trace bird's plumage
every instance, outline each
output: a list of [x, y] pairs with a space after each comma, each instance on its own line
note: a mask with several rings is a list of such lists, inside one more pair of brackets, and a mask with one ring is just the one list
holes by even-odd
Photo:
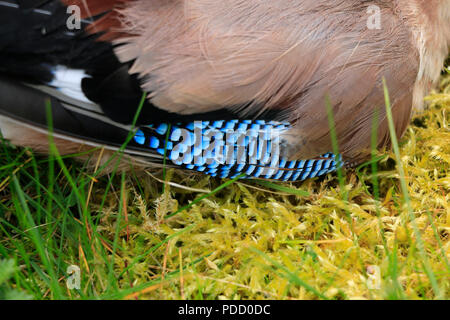
[[[0, 17], [4, 22], [0, 29], [0, 89], [10, 87], [13, 80], [28, 83], [21, 89], [43, 97], [52, 96], [56, 105], [71, 112], [84, 127], [96, 126], [84, 118], [80, 121], [78, 112], [93, 112], [110, 126], [117, 126], [117, 135], [113, 137], [105, 129], [105, 136], [100, 138], [89, 130], [61, 128], [61, 133], [106, 145], [118, 145], [124, 138], [124, 126], [131, 124], [144, 92], [147, 96], [137, 122], [142, 127], [129, 149], [139, 150], [147, 162], [160, 162], [162, 137], [153, 130], [162, 124], [172, 124], [165, 145], [170, 141], [173, 128], [190, 129], [197, 120], [206, 126], [218, 122], [243, 126], [260, 122], [274, 129], [284, 125], [281, 133], [282, 159], [266, 178], [301, 179], [334, 170], [337, 163], [328, 160], [332, 147], [325, 101], [330, 98], [340, 150], [345, 163], [356, 163], [366, 159], [370, 152], [373, 117], [378, 116], [378, 147], [389, 146], [389, 134], [385, 112], [382, 79], [386, 79], [390, 94], [397, 134], [401, 135], [407, 126], [413, 108], [422, 109], [424, 95], [436, 81], [450, 45], [450, 0], [371, 0], [367, 1], [353, 0], [336, 1], [322, 0], [233, 0], [223, 1], [201, 0], [8, 0], [0, 2]], [[66, 23], [68, 17], [67, 6], [79, 6], [82, 16], [82, 30], [67, 30]], [[227, 165], [210, 174], [229, 176], [248, 171], [248, 166]], [[381, 28], [368, 28], [369, 6], [380, 8]], [[207, 172], [201, 161], [182, 164], [189, 169]], [[309, 174], [297, 165], [312, 158]], [[9, 102], [1, 98], [3, 115]], [[160, 144], [154, 149], [150, 141]], [[260, 162], [260, 167], [271, 166]], [[299, 160], [293, 164], [287, 160]]]

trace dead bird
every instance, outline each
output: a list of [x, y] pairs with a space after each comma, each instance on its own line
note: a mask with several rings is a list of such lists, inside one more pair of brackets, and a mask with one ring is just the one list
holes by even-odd
[[[95, 146], [104, 147], [107, 154], [120, 149], [138, 166], [160, 165], [165, 157], [174, 165], [220, 177], [244, 176], [280, 180], [302, 180], [335, 171], [340, 162], [350, 167], [370, 157], [372, 126], [377, 123], [377, 148], [390, 146], [390, 135], [386, 116], [383, 78], [389, 90], [397, 136], [404, 134], [413, 111], [424, 109], [424, 97], [436, 84], [450, 48], [450, 0], [269, 0], [227, 0], [7, 0], [0, 2], [0, 127], [5, 138], [17, 145], [29, 146], [40, 152], [48, 151], [47, 129], [50, 113], [55, 141], [61, 154], [69, 154]], [[327, 100], [333, 115], [340, 155], [333, 155]]]

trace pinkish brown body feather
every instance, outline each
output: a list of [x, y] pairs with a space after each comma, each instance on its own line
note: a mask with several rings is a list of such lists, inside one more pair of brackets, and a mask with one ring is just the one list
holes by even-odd
[[[292, 158], [310, 158], [331, 150], [331, 142], [325, 102], [328, 95], [332, 103], [340, 149], [346, 160], [359, 162], [369, 155], [371, 130], [375, 109], [379, 116], [378, 147], [389, 145], [389, 133], [384, 109], [383, 78], [387, 81], [398, 136], [403, 133], [410, 119], [412, 109], [422, 109], [424, 96], [436, 82], [450, 45], [450, 0], [376, 0], [370, 1], [350, 0], [340, 1], [318, 0], [150, 0], [143, 1], [109, 0], [78, 0], [86, 8], [85, 15], [115, 7], [114, 13], [108, 15], [91, 28], [93, 32], [101, 30], [108, 31], [104, 38], [121, 45], [115, 50], [122, 62], [134, 60], [131, 72], [140, 74], [143, 89], [150, 93], [149, 100], [162, 109], [185, 114], [209, 111], [232, 105], [244, 118], [251, 108], [279, 110], [279, 120], [287, 120], [295, 125], [287, 137]], [[370, 29], [367, 25], [369, 14], [366, 8], [376, 4], [381, 10], [381, 29]], [[78, 1], [65, 0], [66, 4]]]

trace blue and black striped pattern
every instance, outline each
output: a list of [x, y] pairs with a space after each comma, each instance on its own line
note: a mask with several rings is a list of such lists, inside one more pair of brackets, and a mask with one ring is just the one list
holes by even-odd
[[134, 140], [137, 144], [147, 147], [164, 156], [175, 164], [187, 169], [202, 172], [215, 177], [228, 178], [234, 178], [244, 173], [246, 178], [259, 178], [286, 181], [299, 181], [323, 175], [335, 171], [337, 167], [337, 160], [333, 153], [329, 153], [311, 160], [304, 160], [288, 161], [283, 155], [283, 142], [280, 135], [291, 127], [288, 122], [281, 122], [258, 120], [228, 120], [226, 121], [199, 121], [169, 125], [164, 123], [142, 127], [136, 133]]

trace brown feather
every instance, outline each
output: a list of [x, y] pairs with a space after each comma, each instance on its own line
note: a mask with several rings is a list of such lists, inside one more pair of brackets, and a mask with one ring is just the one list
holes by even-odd
[[79, 7], [81, 11], [81, 18], [88, 18], [93, 17], [103, 14], [105, 15], [103, 16], [87, 27], [87, 31], [91, 33], [100, 33], [104, 34], [98, 39], [102, 41], [111, 41], [128, 35], [122, 31], [121, 17], [117, 10], [125, 7], [125, 5], [134, 0], [60, 0], [67, 5], [75, 5]]
[[[63, 136], [53, 137], [53, 141], [60, 155], [78, 155], [74, 157], [80, 161], [85, 163], [88, 169], [92, 170], [104, 166], [109, 161], [109, 162], [105, 167], [100, 174], [105, 174], [114, 172], [114, 170], [123, 171], [129, 170], [131, 166], [138, 169], [145, 169], [159, 166], [143, 162], [126, 154], [122, 155], [120, 163], [116, 164], [118, 158], [115, 151], [96, 147], [90, 144], [71, 140], [71, 138]], [[48, 134], [44, 130], [22, 124], [0, 115], [0, 126], [3, 138], [10, 141], [12, 144], [24, 147], [28, 147], [38, 154], [49, 154], [49, 139]], [[113, 162], [109, 160], [113, 157]]]

